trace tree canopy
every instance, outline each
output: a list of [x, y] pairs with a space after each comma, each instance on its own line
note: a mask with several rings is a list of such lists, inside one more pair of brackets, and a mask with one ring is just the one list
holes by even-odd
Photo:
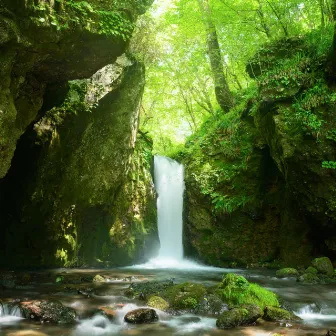
[[147, 81], [144, 98], [142, 103], [141, 124], [142, 130], [150, 133], [154, 140], [156, 153], [165, 154], [175, 147], [184, 142], [185, 138], [195, 132], [207, 118], [223, 113], [239, 101], [246, 91], [254, 87], [254, 82], [246, 72], [246, 67], [250, 60], [260, 47], [266, 43], [285, 38], [299, 37], [311, 31], [317, 31], [314, 37], [323, 41], [325, 34], [329, 34], [333, 16], [333, 4], [331, 0], [209, 0], [169, 0], [156, 2], [151, 10], [138, 21], [139, 28], [135, 34], [131, 46], [131, 51], [147, 65]]

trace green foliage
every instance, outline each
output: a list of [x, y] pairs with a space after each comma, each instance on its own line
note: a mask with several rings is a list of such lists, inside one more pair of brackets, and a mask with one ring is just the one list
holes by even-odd
[[250, 304], [254, 304], [258, 306], [263, 309], [267, 306], [279, 307], [279, 303], [276, 295], [272, 292], [256, 284], [250, 283], [243, 277], [235, 274], [229, 273], [223, 279], [222, 283], [218, 286], [217, 293], [222, 299], [225, 302], [233, 306], [237, 305]]
[[322, 167], [328, 169], [336, 169], [336, 161], [326, 161], [322, 162]]
[[131, 36], [135, 26], [124, 13], [117, 10], [113, 11], [99, 10], [86, 1], [65, 0], [61, 7], [65, 10], [53, 11], [49, 4], [44, 2], [31, 6], [32, 14], [31, 19], [42, 25], [50, 24], [50, 25], [55, 27], [58, 31], [71, 28], [78, 26], [83, 29], [92, 30], [97, 30], [99, 34], [121, 38], [125, 41], [129, 39]]

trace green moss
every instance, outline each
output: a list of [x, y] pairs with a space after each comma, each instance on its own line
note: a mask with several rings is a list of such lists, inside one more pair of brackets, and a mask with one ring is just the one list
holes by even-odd
[[311, 266], [309, 266], [306, 270], [305, 272], [307, 273], [316, 274], [318, 273], [317, 269]]
[[285, 268], [278, 270], [276, 273], [276, 277], [281, 278], [294, 277], [298, 277], [299, 275], [298, 271], [294, 268]]
[[203, 300], [206, 294], [206, 289], [202, 285], [193, 283], [187, 283], [189, 282], [173, 286], [162, 293], [162, 296], [167, 299], [171, 307], [175, 309], [188, 309], [192, 310], [196, 308]]
[[222, 282], [218, 287], [216, 292], [222, 299], [226, 303], [233, 306], [247, 304], [253, 304], [258, 306], [263, 309], [267, 306], [272, 306], [279, 307], [279, 303], [276, 294], [258, 285], [253, 283], [249, 283], [244, 277], [234, 274], [230, 273], [225, 276]]
[[162, 298], [158, 296], [153, 296], [148, 300], [147, 305], [150, 307], [158, 309], [162, 311], [166, 311], [169, 307], [169, 303]]
[[248, 305], [240, 308], [235, 308], [224, 312], [220, 316], [216, 322], [217, 327], [221, 329], [230, 329], [238, 326], [250, 324], [254, 323], [256, 320], [262, 316], [262, 311], [259, 307], [252, 305]]
[[284, 309], [279, 308], [275, 307], [271, 307], [267, 306], [268, 307], [265, 307], [263, 319], [267, 321], [275, 322], [280, 321], [293, 321], [301, 319], [299, 318], [292, 313]]
[[316, 268], [318, 272], [318, 273], [325, 274], [329, 276], [332, 276], [334, 272], [334, 269], [332, 263], [330, 259], [326, 257], [320, 257], [322, 258], [317, 258], [312, 261], [312, 266]]

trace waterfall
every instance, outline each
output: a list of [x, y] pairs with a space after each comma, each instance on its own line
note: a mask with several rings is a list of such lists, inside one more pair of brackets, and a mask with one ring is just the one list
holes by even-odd
[[222, 269], [198, 264], [190, 260], [184, 259], [183, 248], [183, 220], [182, 216], [183, 210], [183, 195], [185, 187], [184, 182], [184, 167], [177, 162], [166, 157], [159, 156], [155, 156], [154, 161], [155, 168], [154, 178], [155, 186], [158, 196], [157, 202], [158, 222], [158, 227], [160, 243], [159, 256], [150, 260], [145, 264], [129, 266], [128, 269], [180, 269], [184, 271], [193, 271], [197, 270], [202, 271], [218, 271], [222, 272]]
[[182, 217], [183, 207], [184, 179], [184, 169], [182, 165], [171, 159], [160, 156], [155, 156], [155, 176], [154, 178], [155, 186], [158, 196], [157, 202], [158, 222], [158, 226], [160, 245], [159, 258], [163, 258], [177, 260], [183, 260], [183, 221]]

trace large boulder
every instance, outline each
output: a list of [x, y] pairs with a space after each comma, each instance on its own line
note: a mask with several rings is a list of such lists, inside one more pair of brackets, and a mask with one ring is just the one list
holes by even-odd
[[264, 312], [263, 319], [267, 321], [275, 322], [280, 321], [292, 321], [299, 320], [301, 319], [292, 313], [284, 309], [278, 307], [274, 307], [268, 306], [264, 308]]
[[297, 278], [299, 276], [299, 272], [294, 268], [285, 268], [278, 270], [276, 273], [276, 277], [281, 278], [293, 277]]
[[251, 324], [257, 321], [263, 314], [262, 310], [258, 306], [252, 305], [246, 305], [246, 306], [229, 310], [223, 313], [219, 317], [216, 322], [216, 326], [221, 329], [229, 329], [234, 328], [240, 326]]
[[241, 305], [243, 304], [248, 305], [257, 305], [263, 309], [267, 306], [272, 306], [279, 307], [279, 302], [276, 295], [272, 292], [254, 283], [250, 283], [242, 276], [236, 274], [230, 273], [223, 277], [223, 281], [219, 285], [216, 291], [217, 295], [226, 303], [232, 306]]
[[148, 300], [147, 304], [149, 307], [161, 310], [162, 311], [166, 311], [169, 307], [169, 303], [165, 300], [162, 298], [158, 296], [153, 296]]
[[22, 311], [25, 318], [42, 322], [61, 323], [74, 323], [76, 318], [76, 313], [74, 309], [64, 306], [61, 302], [55, 301], [28, 301], [24, 302], [21, 302], [20, 305]]
[[149, 281], [137, 283], [132, 283], [126, 291], [126, 295], [130, 297], [145, 300], [149, 299], [152, 295], [157, 295], [171, 287], [175, 285], [174, 284], [173, 280], [165, 280], [163, 281]]
[[298, 282], [300, 282], [304, 284], [308, 284], [310, 285], [317, 284], [321, 282], [320, 278], [315, 274], [310, 272], [302, 274], [298, 279]]
[[162, 292], [162, 296], [169, 302], [171, 308], [178, 310], [187, 310], [192, 311], [197, 309], [204, 300], [206, 296], [206, 291], [205, 287], [200, 284], [188, 282], [173, 286], [169, 288]]
[[135, 324], [139, 324], [150, 323], [155, 322], [159, 320], [159, 318], [155, 310], [153, 309], [144, 308], [140, 308], [127, 313], [124, 318], [125, 321], [129, 323]]
[[317, 258], [312, 261], [312, 266], [317, 269], [318, 273], [324, 274], [330, 276], [332, 276], [334, 272], [333, 265], [331, 261], [328, 257], [319, 257], [321, 258]]

